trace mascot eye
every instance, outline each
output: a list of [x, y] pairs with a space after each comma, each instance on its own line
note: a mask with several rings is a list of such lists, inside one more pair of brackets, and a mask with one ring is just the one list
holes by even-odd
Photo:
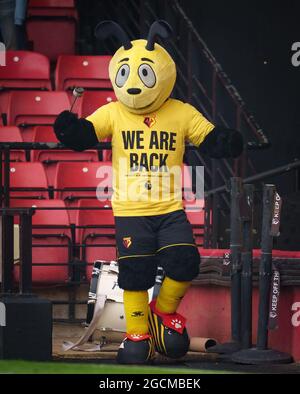
[[123, 87], [129, 76], [130, 70], [130, 69], [129, 65], [125, 64], [123, 64], [119, 69], [117, 73], [115, 81], [116, 85], [120, 88]]
[[154, 72], [150, 65], [146, 64], [142, 64], [139, 68], [138, 70], [138, 74], [141, 80], [145, 85], [146, 87], [151, 88], [155, 85], [156, 81], [156, 77]]

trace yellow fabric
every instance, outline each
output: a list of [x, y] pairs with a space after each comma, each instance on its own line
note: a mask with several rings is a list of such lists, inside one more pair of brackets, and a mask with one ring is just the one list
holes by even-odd
[[147, 216], [163, 214], [182, 209], [182, 189], [180, 173], [184, 154], [186, 140], [198, 146], [215, 126], [191, 105], [169, 98], [160, 108], [153, 113], [144, 115], [131, 113], [119, 102], [113, 102], [101, 107], [87, 118], [94, 125], [99, 141], [111, 136], [112, 140], [113, 172], [113, 190], [112, 205], [115, 216]]
[[[132, 49], [126, 50], [122, 47], [118, 49], [111, 60], [109, 67], [109, 75], [116, 95], [118, 99], [124, 106], [130, 112], [142, 114], [146, 113], [150, 113], [157, 110], [165, 101], [170, 95], [174, 86], [176, 78], [176, 67], [174, 61], [165, 49], [156, 43], [153, 51], [146, 50], [147, 40], [140, 39], [132, 41]], [[144, 64], [149, 65], [154, 73], [155, 77], [155, 84], [151, 88], [145, 85], [139, 75], [139, 67]], [[129, 74], [125, 84], [120, 88], [116, 83], [116, 78], [119, 70], [124, 64], [128, 66]], [[131, 95], [126, 90], [130, 88], [138, 88], [142, 90], [141, 94]]]
[[191, 282], [179, 282], [172, 279], [168, 277], [166, 277], [163, 282], [156, 302], [156, 307], [159, 312], [166, 313], [175, 313], [182, 299], [190, 285]]
[[148, 291], [132, 291], [124, 290], [124, 304], [126, 323], [127, 334], [138, 334], [142, 335], [144, 334], [148, 334], [148, 298]]

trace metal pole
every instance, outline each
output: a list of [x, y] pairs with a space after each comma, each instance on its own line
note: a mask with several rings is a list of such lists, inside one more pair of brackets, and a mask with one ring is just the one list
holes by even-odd
[[4, 185], [3, 189], [4, 193], [4, 205], [5, 207], [9, 207], [10, 192], [9, 187], [10, 189], [10, 150], [8, 147], [4, 149]]
[[241, 241], [242, 243], [241, 234], [240, 202], [242, 189], [242, 182], [241, 178], [231, 178], [231, 205], [230, 222], [231, 234], [230, 241], [231, 263], [231, 318], [232, 340], [239, 343], [241, 339]]
[[220, 196], [218, 193], [213, 196], [212, 203], [212, 232], [211, 236], [212, 248], [218, 248], [219, 234], [219, 230], [220, 210]]
[[[212, 206], [212, 248], [218, 248], [219, 224], [219, 219], [220, 215], [219, 210], [220, 199], [217, 193], [213, 195]], [[217, 72], [214, 68], [212, 78], [212, 119], [215, 124], [217, 123]], [[216, 159], [211, 159], [212, 165], [212, 187], [213, 189], [217, 187], [219, 182], [218, 181], [218, 171], [219, 161]]]
[[230, 248], [231, 270], [231, 342], [216, 345], [211, 347], [207, 350], [210, 353], [231, 354], [236, 352], [241, 349], [241, 271], [242, 225], [240, 207], [241, 207], [242, 187], [242, 179], [240, 178], [234, 177], [230, 179], [231, 206], [230, 219], [230, 227], [231, 231], [230, 236]]
[[262, 350], [267, 349], [268, 341], [268, 325], [269, 303], [270, 292], [272, 272], [272, 256], [273, 238], [271, 234], [271, 228], [273, 212], [275, 193], [276, 192], [275, 185], [264, 185], [263, 194], [263, 214], [262, 223], [261, 246], [261, 258], [259, 272], [259, 299], [258, 322], [257, 345], [257, 349]]
[[14, 256], [14, 217], [8, 213], [3, 212], [2, 217], [2, 293], [11, 293], [13, 290], [13, 278]]
[[[245, 348], [232, 355], [231, 360], [238, 363], [245, 364], [254, 364], [259, 365], [287, 363], [292, 362], [292, 357], [288, 354], [272, 349], [268, 349], [268, 330], [270, 293], [272, 273], [272, 256], [273, 236], [271, 231], [275, 204], [275, 195], [276, 191], [274, 185], [264, 185], [263, 194], [263, 207], [262, 230], [261, 248], [262, 250], [259, 273], [259, 297], [258, 320], [257, 345], [256, 348]], [[245, 342], [248, 346], [250, 333], [245, 336]], [[272, 229], [275, 233], [275, 228]]]
[[244, 194], [243, 199], [245, 210], [242, 214], [243, 228], [243, 239], [242, 243], [243, 245], [241, 255], [242, 270], [241, 285], [241, 306], [242, 314], [241, 321], [242, 343], [242, 348], [245, 349], [250, 348], [252, 344], [252, 264], [253, 256], [252, 258], [253, 238], [253, 203], [254, 185], [248, 184], [244, 186]]
[[4, 195], [3, 178], [3, 150], [1, 147], [0, 154], [0, 184], [1, 192], [0, 196], [1, 202], [0, 200], [0, 205], [2, 208], [3, 198], [4, 200]]
[[212, 243], [211, 236], [211, 197], [207, 197], [206, 199], [205, 197], [204, 216], [204, 245], [203, 245], [206, 249], [211, 247], [211, 241]]
[[20, 294], [31, 294], [32, 290], [32, 214], [34, 213], [33, 209], [29, 209], [28, 212], [24, 212], [20, 213], [20, 281], [19, 288]]

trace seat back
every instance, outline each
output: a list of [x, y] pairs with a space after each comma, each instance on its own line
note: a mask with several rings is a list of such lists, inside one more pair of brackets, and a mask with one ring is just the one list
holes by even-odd
[[76, 19], [78, 18], [78, 14], [76, 9], [74, 0], [29, 0], [27, 16], [29, 17], [34, 16], [45, 16], [49, 17], [52, 16], [71, 17]]
[[88, 91], [85, 91], [79, 103], [78, 114], [81, 117], [86, 117], [93, 113], [95, 111], [100, 107], [113, 101], [117, 101], [117, 99], [113, 91], [104, 90], [100, 91], [86, 90]]
[[55, 73], [55, 84], [56, 90], [67, 90], [79, 86], [87, 89], [104, 88], [110, 89], [113, 88], [109, 79], [108, 68], [111, 56], [72, 56], [62, 55], [58, 57]]
[[20, 130], [17, 126], [4, 126], [0, 127], [0, 142], [23, 142]]
[[11, 163], [10, 168], [10, 188], [21, 188], [26, 190], [15, 190], [10, 192], [10, 197], [14, 199], [17, 198], [30, 198], [47, 199], [49, 195], [47, 190], [48, 186], [45, 171], [41, 163], [17, 163]]
[[[1, 127], [0, 128], [0, 142], [23, 142], [23, 140], [19, 128], [15, 126], [3, 126]], [[10, 160], [13, 161], [26, 161], [26, 156], [25, 151], [21, 150], [17, 149], [19, 150], [10, 150]]]
[[65, 92], [19, 91], [15, 91], [10, 94], [8, 109], [8, 125], [21, 125], [26, 126], [30, 125], [53, 124], [58, 114], [64, 110], [68, 110], [70, 106], [67, 94]]
[[6, 54], [6, 67], [0, 67], [0, 87], [12, 89], [38, 89], [51, 90], [50, 73], [50, 66], [48, 58], [42, 54], [28, 51], [13, 51], [9, 50]]
[[[57, 167], [54, 184], [54, 188], [59, 190], [55, 192], [55, 198], [63, 199], [68, 207], [76, 208], [80, 200], [93, 199], [97, 202], [97, 195], [101, 199], [103, 204], [110, 204], [111, 191], [106, 189], [112, 187], [112, 181], [111, 162], [75, 162], [71, 163], [65, 162], [59, 162]], [[69, 213], [71, 223], [75, 223], [76, 217], [76, 210], [70, 210]]]
[[[98, 150], [86, 150], [82, 152], [77, 152], [70, 150], [52, 149], [50, 150], [31, 150], [31, 161], [38, 161], [43, 163], [46, 173], [48, 181], [48, 185], [53, 186], [54, 184], [57, 167], [58, 163], [66, 161], [69, 162], [79, 161], [81, 162], [94, 161], [98, 161]], [[36, 126], [34, 129], [33, 142], [59, 142], [57, 139], [52, 126]]]
[[[10, 91], [3, 90], [5, 91], [0, 91], [0, 112], [1, 114], [0, 125], [6, 125], [7, 121], [7, 116], [9, 103]], [[5, 122], [4, 120], [3, 116], [4, 118], [5, 116]]]
[[33, 132], [32, 138], [32, 142], [48, 142], [59, 143], [59, 140], [58, 140], [54, 131], [53, 126], [49, 125], [50, 126], [45, 125], [47, 126], [35, 126]]
[[[72, 163], [59, 163], [57, 169], [54, 188], [63, 189], [55, 193], [56, 198], [65, 199], [72, 199], [97, 198], [96, 191], [98, 187], [97, 193], [103, 197], [103, 194], [99, 188], [112, 187], [111, 170], [111, 162], [74, 162]], [[107, 196], [106, 192], [105, 196]]]
[[[38, 199], [12, 199], [10, 206], [13, 207], [19, 207], [24, 208], [33, 207], [44, 208], [42, 209], [37, 209], [32, 217], [33, 230], [33, 234], [65, 234], [71, 237], [71, 232], [69, 226], [69, 220], [65, 204], [62, 200], [56, 199], [46, 199], [42, 200]], [[17, 219], [14, 223], [18, 223]], [[46, 228], [42, 228], [43, 225]], [[35, 226], [40, 226], [39, 228]], [[63, 227], [68, 226], [65, 228]]]
[[26, 28], [29, 44], [32, 50], [43, 54], [48, 57], [51, 62], [55, 62], [60, 54], [75, 54], [76, 32], [77, 24], [76, 19], [67, 17], [55, 17], [46, 19], [43, 17], [32, 17], [26, 20]]

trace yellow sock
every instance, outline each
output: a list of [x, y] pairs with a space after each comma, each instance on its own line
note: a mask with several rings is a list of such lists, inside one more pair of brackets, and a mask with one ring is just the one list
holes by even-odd
[[191, 282], [182, 282], [176, 281], [167, 277], [163, 281], [156, 303], [156, 307], [160, 312], [165, 313], [175, 313], [179, 305], [181, 300], [185, 294]]
[[141, 334], [139, 335], [148, 334], [148, 325], [148, 291], [134, 291], [124, 290], [124, 305], [126, 321], [127, 333], [130, 334]]

